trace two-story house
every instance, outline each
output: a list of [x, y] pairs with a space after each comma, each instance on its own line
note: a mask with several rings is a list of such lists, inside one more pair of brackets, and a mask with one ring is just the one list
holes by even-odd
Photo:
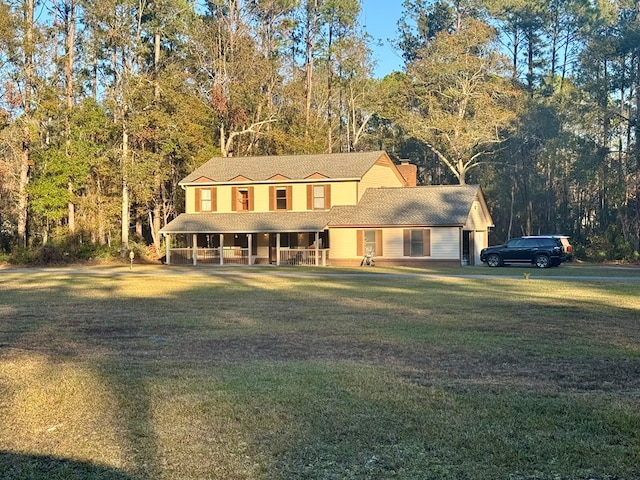
[[186, 197], [185, 211], [160, 231], [166, 238], [166, 264], [245, 264], [360, 265], [364, 259], [373, 258], [377, 264], [424, 265], [434, 262], [452, 264], [479, 263], [479, 250], [488, 244], [488, 228], [494, 226], [479, 186], [416, 186], [416, 166], [409, 164], [395, 165], [384, 151], [360, 153], [214, 158], [198, 168], [180, 182]]

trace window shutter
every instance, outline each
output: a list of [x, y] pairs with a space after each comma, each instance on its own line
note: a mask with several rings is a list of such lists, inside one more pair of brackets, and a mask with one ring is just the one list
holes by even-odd
[[249, 206], [248, 210], [251, 211], [255, 210], [254, 209], [254, 187], [250, 186], [252, 187], [248, 187]]
[[357, 230], [357, 256], [361, 257], [365, 254], [363, 252], [364, 240], [364, 231], [362, 230]]
[[292, 210], [292, 186], [287, 186], [286, 189], [286, 210]]
[[238, 209], [238, 204], [239, 200], [238, 195], [238, 188], [236, 187], [232, 187], [231, 192], [231, 207], [232, 211], [237, 211]]
[[431, 230], [429, 229], [424, 229], [423, 232], [423, 255], [426, 256], [431, 256], [431, 245], [430, 236]]
[[213, 187], [209, 190], [211, 190], [211, 211], [213, 212], [217, 211], [217, 189], [214, 187]]
[[196, 187], [195, 192], [195, 206], [194, 211], [198, 213], [199, 212], [201, 212], [201, 189]]
[[376, 230], [375, 233], [376, 250], [375, 255], [378, 256], [383, 256], [382, 234], [382, 230]]
[[325, 197], [324, 201], [325, 203], [324, 208], [328, 210], [329, 209], [331, 208], [331, 185], [329, 184], [325, 186]]
[[411, 230], [409, 230], [405, 229], [404, 231], [403, 229], [403, 255], [406, 256], [411, 256]]
[[276, 198], [276, 191], [275, 186], [269, 186], [269, 208], [270, 212], [275, 210]]
[[313, 188], [313, 184], [308, 184], [307, 187], [307, 210], [313, 210], [314, 208]]

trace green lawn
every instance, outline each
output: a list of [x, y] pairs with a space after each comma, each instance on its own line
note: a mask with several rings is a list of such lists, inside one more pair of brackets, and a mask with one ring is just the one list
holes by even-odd
[[[85, 271], [0, 271], [0, 479], [186, 479], [471, 479], [475, 480], [558, 479], [639, 479], [640, 475], [640, 287], [637, 270], [615, 275], [604, 269], [562, 267], [542, 272], [528, 268], [428, 270], [423, 277], [408, 269], [307, 270], [288, 268], [215, 269], [134, 266]], [[576, 270], [592, 279], [577, 278]]]

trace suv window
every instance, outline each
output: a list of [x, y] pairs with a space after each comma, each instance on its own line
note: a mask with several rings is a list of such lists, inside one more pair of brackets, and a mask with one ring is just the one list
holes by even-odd
[[539, 240], [538, 238], [539, 245], [544, 247], [545, 246], [553, 247], [558, 246], [558, 242], [556, 239], [552, 238], [540, 238]]

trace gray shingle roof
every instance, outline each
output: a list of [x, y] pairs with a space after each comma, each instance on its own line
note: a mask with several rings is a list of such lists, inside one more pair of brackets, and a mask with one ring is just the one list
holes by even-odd
[[161, 229], [161, 233], [173, 234], [180, 233], [210, 232], [221, 233], [257, 233], [280, 232], [317, 232], [326, 229], [330, 212], [322, 212], [247, 212], [182, 214]]
[[323, 175], [331, 179], [360, 178], [382, 157], [387, 155], [382, 151], [368, 152], [304, 155], [262, 156], [247, 157], [213, 158], [204, 164], [182, 180], [180, 184], [188, 184], [202, 177], [206, 177], [216, 182], [228, 182], [240, 175], [254, 181], [265, 181], [277, 175], [281, 175], [293, 180], [302, 180], [316, 173]]
[[464, 225], [467, 221], [473, 201], [479, 196], [479, 185], [454, 185], [450, 186], [436, 186], [385, 188], [369, 188], [363, 195], [357, 206], [336, 206], [331, 209], [330, 227], [349, 226], [399, 226], [403, 225], [444, 226]]

